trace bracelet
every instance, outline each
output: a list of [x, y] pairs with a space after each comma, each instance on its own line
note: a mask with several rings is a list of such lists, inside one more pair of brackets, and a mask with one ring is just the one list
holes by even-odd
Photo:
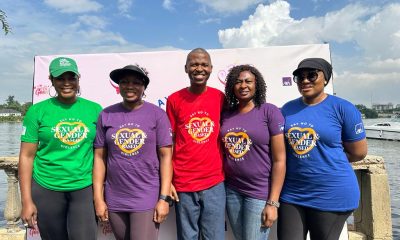
[[280, 207], [280, 203], [276, 201], [271, 200], [267, 200], [266, 203], [268, 205], [275, 206], [273, 207], [279, 208]]

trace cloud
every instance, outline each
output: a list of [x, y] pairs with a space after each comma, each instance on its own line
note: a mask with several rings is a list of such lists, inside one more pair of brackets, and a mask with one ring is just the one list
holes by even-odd
[[[354, 40], [355, 36], [360, 30], [362, 23], [362, 19], [370, 15], [372, 10], [357, 4], [355, 5], [349, 5], [339, 11], [327, 13], [324, 17], [309, 17], [298, 20], [294, 19], [290, 16], [290, 4], [285, 1], [277, 1], [269, 5], [264, 5], [260, 4], [256, 9], [254, 14], [250, 16], [247, 20], [243, 21], [241, 28], [232, 28], [218, 31], [220, 41], [224, 47], [243, 47], [244, 44], [248, 47], [259, 47], [273, 45], [304, 44], [335, 41], [339, 43]], [[240, 41], [236, 41], [239, 37]]]
[[209, 19], [200, 20], [200, 23], [203, 24], [207, 24], [214, 23], [219, 24], [221, 23], [221, 19], [219, 18], [207, 18]]
[[84, 40], [90, 43], [94, 43], [94, 45], [101, 45], [106, 43], [113, 44], [121, 45], [128, 44], [128, 43], [124, 38], [124, 37], [119, 34], [108, 31], [102, 31], [97, 29], [93, 29], [88, 31], [84, 30], [81, 30], [76, 33], [81, 36]]
[[64, 13], [79, 13], [92, 12], [96, 12], [100, 10], [103, 6], [99, 3], [95, 1], [89, 0], [76, 0], [72, 1], [62, 0], [44, 0], [44, 3], [51, 7], [56, 9]]
[[162, 5], [163, 7], [164, 8], [171, 11], [172, 10], [174, 9], [173, 4], [171, 0], [164, 0]]
[[394, 104], [399, 104], [398, 91], [400, 85], [399, 72], [367, 73], [346, 71], [336, 76], [334, 80], [336, 92], [338, 92], [338, 96], [346, 96], [347, 99], [355, 104], [361, 103], [369, 107], [373, 104], [385, 104], [390, 102]]
[[400, 18], [400, 3], [395, 4], [390, 4], [385, 6], [379, 11], [374, 15], [369, 18], [364, 24], [360, 26], [360, 29], [354, 37], [356, 41], [364, 51], [366, 56], [380, 59], [391, 58], [395, 58], [400, 56], [400, 26], [398, 22]]
[[[279, 0], [268, 5], [260, 4], [252, 15], [242, 22], [241, 26], [235, 28], [223, 29], [218, 31], [219, 40], [224, 48], [249, 47], [261, 47], [278, 45], [307, 44], [329, 42], [332, 50], [332, 61], [337, 75], [335, 83], [335, 89], [338, 95], [365, 102], [369, 99], [370, 92], [374, 89], [381, 92], [383, 97], [392, 102], [400, 102], [398, 95], [391, 89], [400, 89], [400, 34], [400, 26], [397, 21], [400, 17], [400, 4], [394, 3], [381, 6], [369, 6], [356, 3], [348, 5], [339, 10], [328, 12], [324, 16], [295, 19], [290, 16], [290, 3]], [[351, 89], [347, 84], [351, 80]], [[385, 95], [384, 89], [390, 89]], [[368, 81], [363, 81], [364, 77]]]
[[79, 23], [81, 23], [86, 26], [94, 28], [103, 29], [107, 26], [108, 23], [103, 19], [97, 16], [83, 15], [81, 16], [79, 16], [78, 19]]
[[196, 2], [198, 2], [202, 4], [207, 7], [208, 7], [217, 12], [230, 13], [236, 13], [247, 9], [251, 6], [253, 6], [259, 3], [263, 2], [263, 0], [216, 0], [212, 1], [206, 0], [196, 0]]
[[232, 28], [218, 31], [219, 39], [224, 48], [245, 47], [259, 47], [271, 45], [271, 42], [278, 37], [280, 37], [287, 27], [296, 24], [296, 21], [289, 16], [290, 8], [289, 10], [290, 4], [281, 0], [270, 5], [265, 6], [261, 4], [257, 7], [254, 14], [249, 16], [248, 20], [243, 21], [241, 28]]
[[129, 13], [133, 4], [133, 1], [131, 0], [118, 0], [118, 9], [120, 13], [121, 14], [126, 17], [128, 18], [132, 18], [131, 14]]
[[374, 72], [394, 72], [399, 70], [400, 68], [400, 58], [392, 59], [394, 58], [386, 58], [388, 59], [375, 61], [370, 64], [368, 68], [371, 69], [373, 69]]

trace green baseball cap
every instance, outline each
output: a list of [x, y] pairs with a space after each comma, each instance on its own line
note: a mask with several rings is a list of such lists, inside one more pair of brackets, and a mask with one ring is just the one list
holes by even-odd
[[79, 75], [78, 68], [76, 63], [73, 59], [65, 57], [60, 57], [56, 58], [50, 63], [49, 70], [51, 76], [53, 77], [57, 77], [61, 75], [66, 72], [72, 72], [78, 75]]

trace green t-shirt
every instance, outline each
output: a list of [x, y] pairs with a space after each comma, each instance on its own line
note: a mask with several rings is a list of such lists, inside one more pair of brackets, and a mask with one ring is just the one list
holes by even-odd
[[46, 188], [51, 190], [62, 191], [71, 191], [84, 188], [92, 184], [93, 152], [93, 143], [95, 136], [96, 124], [98, 116], [102, 108], [99, 104], [90, 101], [79, 97], [75, 103], [69, 105], [60, 103], [57, 99], [51, 98], [33, 105], [29, 110], [24, 118], [23, 127], [21, 138], [21, 142], [38, 143], [38, 147], [33, 166], [33, 177], [37, 183]]

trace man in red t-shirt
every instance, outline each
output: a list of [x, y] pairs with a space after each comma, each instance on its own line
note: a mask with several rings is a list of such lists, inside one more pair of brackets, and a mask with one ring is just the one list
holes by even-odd
[[224, 178], [222, 164], [222, 154], [218, 137], [220, 128], [220, 115], [225, 97], [222, 92], [206, 85], [212, 70], [212, 65], [209, 53], [205, 49], [196, 48], [188, 54], [184, 71], [188, 74], [190, 81], [190, 86], [174, 93], [168, 97], [166, 110], [171, 123], [174, 140], [173, 162], [174, 172], [173, 183], [178, 194], [179, 200], [176, 205], [176, 219], [178, 240], [199, 239], [200, 233], [203, 240], [223, 240], [225, 231], [225, 199]]

